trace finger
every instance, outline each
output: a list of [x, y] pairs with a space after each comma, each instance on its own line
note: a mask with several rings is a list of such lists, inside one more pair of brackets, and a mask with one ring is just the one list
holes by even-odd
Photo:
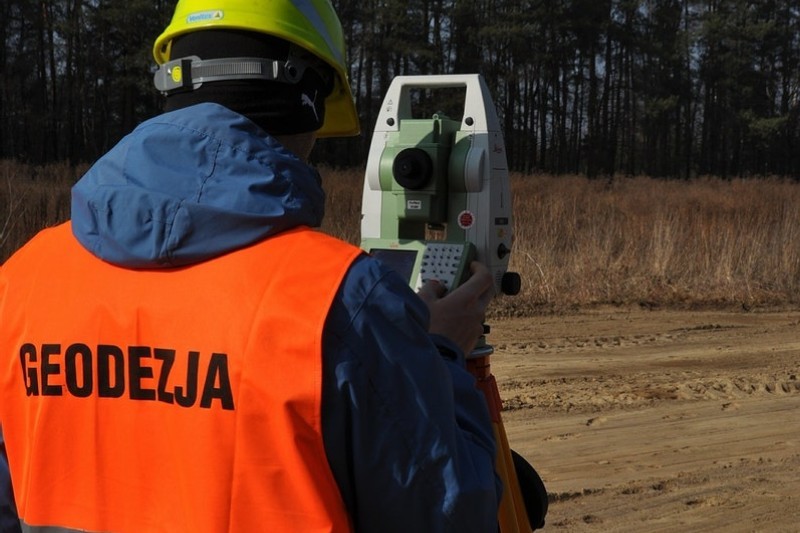
[[487, 267], [480, 263], [472, 264], [473, 276], [475, 280], [472, 294], [476, 308], [482, 312], [485, 311], [494, 297], [496, 292], [493, 276]]
[[446, 297], [452, 304], [457, 306], [475, 308], [476, 304], [482, 311], [491, 299], [493, 286], [492, 279], [487, 269], [479, 267], [474, 275], [461, 285], [449, 293]]
[[481, 262], [473, 261], [470, 265], [471, 276], [464, 284], [475, 297], [484, 299], [485, 295], [488, 302], [493, 295], [494, 284], [492, 275], [488, 268]]
[[420, 298], [427, 303], [431, 303], [434, 302], [442, 297], [446, 291], [446, 289], [443, 284], [436, 280], [428, 280], [420, 289], [418, 292]]

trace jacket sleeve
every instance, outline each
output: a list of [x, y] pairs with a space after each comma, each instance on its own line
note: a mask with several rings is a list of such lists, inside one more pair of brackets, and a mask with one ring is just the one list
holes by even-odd
[[427, 334], [429, 317], [427, 307], [399, 277], [366, 256], [353, 264], [330, 310], [323, 340], [323, 435], [329, 462], [357, 531], [497, 532], [497, 508], [502, 488], [494, 469], [495, 445], [487, 404], [464, 365], [464, 356], [449, 340]]
[[0, 531], [11, 533], [20, 532], [20, 523], [17, 514], [10, 478], [10, 474], [2, 431], [2, 426], [0, 426]]

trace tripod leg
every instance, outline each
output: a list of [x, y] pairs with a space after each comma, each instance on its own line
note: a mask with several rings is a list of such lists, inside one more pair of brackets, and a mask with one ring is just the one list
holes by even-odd
[[490, 373], [489, 356], [471, 358], [467, 363], [468, 367], [476, 378], [478, 387], [482, 390], [486, 399], [492, 421], [497, 450], [496, 469], [503, 483], [504, 493], [500, 503], [498, 518], [500, 533], [530, 533], [532, 528], [526, 513], [525, 502], [521, 492], [512, 454], [507, 438], [501, 417], [502, 403], [494, 376]]
[[498, 519], [501, 533], [530, 533], [533, 529], [527, 515], [524, 498], [522, 494], [513, 459], [513, 455], [508, 443], [504, 428], [501, 420], [495, 424], [495, 436], [497, 444], [497, 470], [503, 482], [504, 492], [501, 502]]

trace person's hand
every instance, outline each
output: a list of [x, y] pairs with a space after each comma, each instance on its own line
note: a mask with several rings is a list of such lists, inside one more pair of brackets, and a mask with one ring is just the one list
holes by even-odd
[[428, 281], [418, 292], [419, 296], [429, 307], [431, 319], [429, 332], [445, 336], [461, 348], [466, 356], [471, 353], [483, 333], [483, 325], [485, 318], [485, 311], [494, 294], [494, 285], [492, 275], [486, 266], [478, 262], [472, 262], [470, 266], [471, 275], [469, 279], [450, 293], [444, 295], [446, 288], [437, 281]]

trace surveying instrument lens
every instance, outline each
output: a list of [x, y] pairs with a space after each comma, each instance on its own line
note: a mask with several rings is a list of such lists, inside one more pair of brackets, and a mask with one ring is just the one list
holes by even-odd
[[399, 152], [394, 159], [392, 166], [392, 172], [395, 179], [399, 185], [406, 189], [417, 190], [426, 186], [432, 174], [433, 164], [428, 153], [421, 149], [417, 148], [408, 148]]

